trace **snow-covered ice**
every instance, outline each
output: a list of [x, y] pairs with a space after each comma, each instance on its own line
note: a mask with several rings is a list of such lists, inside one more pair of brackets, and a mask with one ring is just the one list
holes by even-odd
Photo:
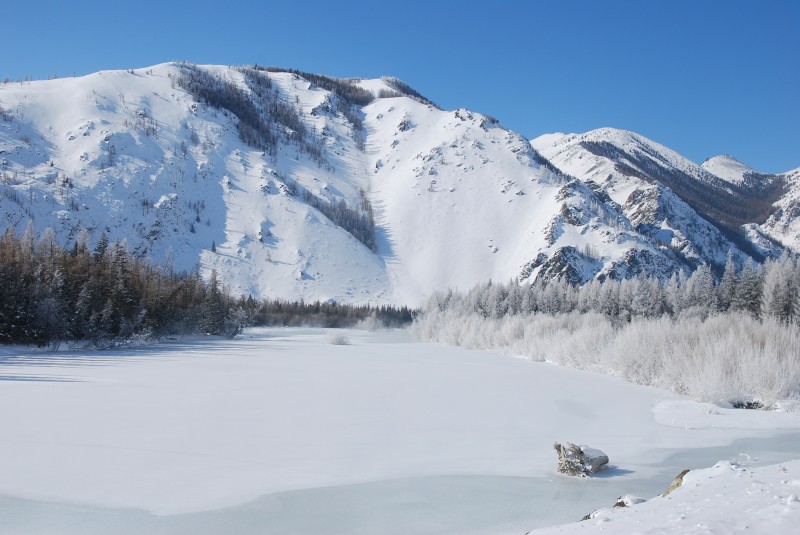
[[[351, 345], [328, 344], [328, 332], [320, 329], [259, 329], [236, 341], [203, 338], [169, 341], [151, 346], [103, 351], [51, 352], [2, 348], [0, 363], [0, 531], [19, 533], [264, 533], [522, 533], [537, 527], [572, 521], [629, 493], [649, 498], [662, 491], [683, 468], [705, 468], [724, 458], [754, 467], [800, 458], [800, 412], [735, 411], [692, 403], [671, 394], [608, 377], [485, 352], [413, 342], [407, 331], [346, 331]], [[585, 443], [609, 453], [612, 467], [598, 479], [578, 480], [556, 475], [553, 441]], [[782, 507], [797, 510], [785, 492]]]

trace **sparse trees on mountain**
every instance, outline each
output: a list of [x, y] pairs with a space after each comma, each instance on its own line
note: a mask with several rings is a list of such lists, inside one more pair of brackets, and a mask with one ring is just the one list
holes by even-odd
[[335, 203], [328, 202], [304, 190], [304, 199], [306, 203], [318, 210], [335, 224], [348, 232], [375, 253], [377, 247], [375, 236], [375, 225], [371, 206], [366, 196], [362, 194], [360, 206], [360, 210], [351, 207], [341, 200]]
[[[220, 109], [235, 116], [240, 139], [248, 145], [274, 155], [280, 139], [295, 144], [302, 151], [308, 154], [321, 165], [324, 161], [324, 155], [320, 147], [308, 139], [306, 127], [300, 112], [290, 103], [286, 102], [272, 85], [271, 81], [261, 69], [247, 68], [238, 69], [243, 73], [247, 91], [230, 81], [218, 77], [195, 65], [183, 63], [179, 74], [175, 80], [178, 86], [191, 94], [199, 101], [213, 108]], [[196, 133], [192, 132], [191, 142], [195, 145], [199, 139]]]
[[269, 72], [286, 72], [294, 74], [303, 78], [323, 89], [335, 94], [348, 103], [358, 106], [363, 106], [367, 105], [373, 101], [374, 97], [371, 92], [362, 88], [356, 84], [357, 80], [349, 79], [334, 78], [327, 76], [309, 73], [294, 69], [284, 69], [276, 67], [268, 67], [264, 69], [260, 68], [255, 68], [255, 70], [263, 70]]

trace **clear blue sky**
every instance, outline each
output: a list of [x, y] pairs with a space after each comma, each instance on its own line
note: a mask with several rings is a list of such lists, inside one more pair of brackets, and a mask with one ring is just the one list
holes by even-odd
[[0, 42], [0, 79], [43, 78], [145, 66], [172, 60], [187, 60], [198, 63], [277, 65], [341, 77], [396, 75], [445, 108], [465, 107], [495, 116], [506, 126], [530, 138], [546, 132], [581, 132], [604, 126], [629, 129], [661, 142], [699, 163], [710, 156], [725, 152], [765, 172], [781, 172], [800, 166], [800, 0], [705, 1], [701, 0], [638, 1], [560, 0], [538, 1], [378, 1], [180, 2], [143, 0], [139, 2], [2, 0]]

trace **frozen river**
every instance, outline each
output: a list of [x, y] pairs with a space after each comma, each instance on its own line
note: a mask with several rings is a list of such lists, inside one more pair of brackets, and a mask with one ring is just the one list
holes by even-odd
[[[0, 362], [0, 532], [37, 533], [521, 533], [536, 527], [571, 521], [628, 493], [649, 497], [661, 492], [682, 468], [704, 467], [730, 457], [753, 465], [800, 458], [800, 414], [726, 410], [690, 403], [665, 392], [628, 384], [621, 380], [484, 352], [416, 343], [406, 331], [348, 332], [352, 345], [328, 345], [324, 329], [268, 329], [252, 331], [241, 340], [191, 339], [137, 348], [90, 352], [48, 352], [1, 349]], [[614, 466], [601, 477], [582, 480], [555, 475], [555, 440], [589, 444], [608, 453]]]

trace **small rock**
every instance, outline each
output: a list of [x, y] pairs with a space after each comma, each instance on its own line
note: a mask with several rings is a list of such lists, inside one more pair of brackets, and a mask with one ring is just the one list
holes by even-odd
[[667, 489], [661, 496], [665, 497], [682, 485], [684, 476], [691, 470], [685, 469], [676, 477]]
[[637, 496], [630, 495], [626, 495], [617, 499], [616, 503], [611, 507], [615, 508], [624, 507], [630, 507], [637, 504], [642, 503], [646, 501], [645, 499]]

